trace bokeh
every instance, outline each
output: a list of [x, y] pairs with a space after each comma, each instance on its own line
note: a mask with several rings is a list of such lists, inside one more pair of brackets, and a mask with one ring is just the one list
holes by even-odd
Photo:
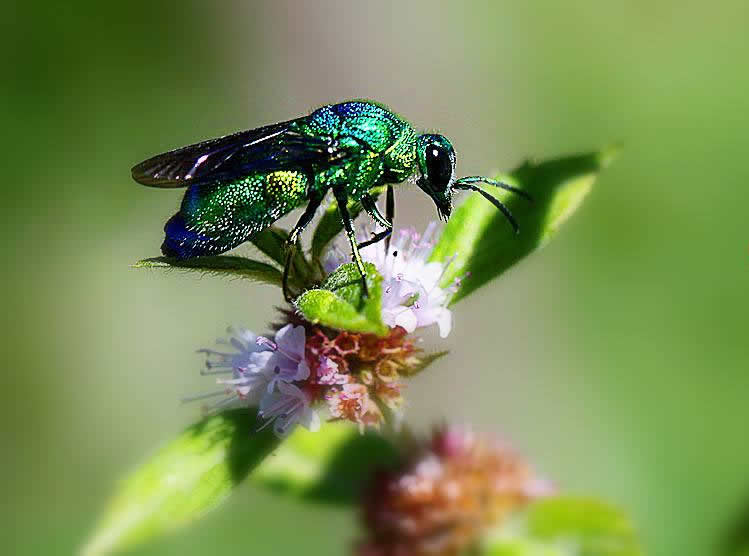
[[[162, 224], [178, 205], [180, 192], [144, 188], [129, 180], [130, 165], [150, 155], [201, 139], [298, 116], [328, 102], [361, 97], [382, 100], [422, 129], [438, 129], [454, 141], [462, 175], [509, 169], [528, 157], [541, 158], [622, 143], [623, 155], [602, 177], [583, 208], [549, 246], [456, 307], [450, 356], [411, 383], [408, 414], [419, 430], [447, 417], [503, 436], [564, 490], [604, 497], [631, 512], [651, 555], [714, 555], [749, 500], [749, 350], [747, 343], [749, 265], [747, 134], [749, 127], [749, 5], [743, 0], [711, 2], [604, 2], [589, 0], [518, 2], [149, 2], [12, 3], [4, 9], [2, 98], [4, 315], [2, 388], [0, 394], [3, 554], [73, 554], [81, 545], [118, 478], [200, 414], [198, 405], [180, 405], [179, 398], [211, 386], [197, 374], [202, 362], [196, 353], [235, 322], [261, 332], [282, 300], [277, 289], [128, 268], [132, 262], [158, 253]], [[186, 532], [132, 552], [139, 555], [344, 554], [357, 534], [357, 517], [340, 508], [302, 506], [244, 484], [226, 505]], [[397, 224], [422, 226], [437, 215], [422, 193], [399, 187]]]

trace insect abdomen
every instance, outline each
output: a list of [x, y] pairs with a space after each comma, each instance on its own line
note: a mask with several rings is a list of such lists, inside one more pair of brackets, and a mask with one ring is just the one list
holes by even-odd
[[161, 249], [165, 255], [180, 258], [189, 258], [223, 253], [252, 238], [255, 234], [268, 227], [279, 218], [305, 202], [309, 178], [302, 172], [285, 170], [261, 174], [254, 174], [226, 182], [190, 186], [183, 200], [181, 210], [168, 221], [165, 227], [165, 240]]

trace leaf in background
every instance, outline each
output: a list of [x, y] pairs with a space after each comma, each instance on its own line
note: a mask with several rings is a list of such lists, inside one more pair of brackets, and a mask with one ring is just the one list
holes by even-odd
[[720, 547], [717, 553], [726, 556], [749, 556], [749, 505], [745, 504], [736, 517], [731, 523], [725, 534]]
[[190, 427], [136, 470], [121, 483], [94, 534], [83, 551], [84, 556], [102, 555], [158, 537], [198, 518], [224, 500], [231, 492], [280, 442], [270, 427], [258, 432], [257, 417], [245, 408], [209, 417]]
[[497, 530], [490, 534], [479, 553], [484, 556], [641, 556], [643, 553], [630, 519], [619, 510], [596, 499], [567, 496], [559, 496], [538, 500]]
[[381, 314], [382, 278], [372, 263], [365, 263], [369, 293], [368, 298], [363, 298], [360, 276], [355, 263], [348, 263], [340, 267], [329, 276], [319, 289], [312, 289], [305, 292], [296, 299], [295, 305], [308, 321], [333, 328], [355, 332], [373, 333], [381, 336], [387, 334], [389, 328], [383, 323]]
[[137, 268], [156, 268], [173, 269], [185, 271], [192, 271], [219, 276], [231, 276], [274, 285], [281, 285], [282, 274], [277, 268], [265, 263], [238, 256], [214, 256], [212, 257], [201, 257], [189, 259], [180, 259], [164, 257], [159, 257], [141, 260], [132, 267]]
[[392, 444], [380, 435], [370, 431], [361, 434], [356, 426], [349, 423], [327, 423], [317, 432], [310, 432], [300, 427], [269, 457], [262, 462], [249, 477], [252, 482], [279, 492], [296, 496], [311, 501], [341, 504], [354, 504], [375, 470], [388, 467], [398, 461], [398, 452]]
[[535, 249], [542, 246], [555, 234], [559, 227], [578, 207], [590, 190], [598, 174], [615, 156], [615, 150], [610, 150], [567, 157], [535, 164], [527, 162], [507, 176], [499, 176], [498, 179], [528, 192], [533, 198], [532, 203], [512, 193], [488, 185], [483, 189], [499, 198], [512, 211], [520, 226], [519, 234], [515, 235], [506, 219], [493, 205], [476, 193], [471, 194], [453, 213], [431, 255], [431, 260], [442, 261], [454, 257], [443, 279], [443, 285], [449, 285], [455, 278], [464, 277], [459, 289], [452, 300], [453, 304], [494, 278]]

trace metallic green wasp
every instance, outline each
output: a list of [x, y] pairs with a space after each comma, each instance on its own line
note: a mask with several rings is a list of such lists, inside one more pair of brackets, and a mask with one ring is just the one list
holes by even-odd
[[[155, 156], [132, 168], [132, 177], [141, 184], [165, 188], [188, 187], [179, 210], [166, 224], [162, 252], [167, 256], [182, 259], [223, 253], [248, 240], [294, 209], [306, 205], [304, 212], [288, 236], [286, 267], [284, 271], [284, 295], [290, 300], [288, 285], [290, 262], [300, 234], [309, 223], [329, 190], [333, 192], [345, 232], [351, 245], [353, 260], [361, 273], [365, 294], [364, 267], [358, 249], [389, 237], [393, 225], [394, 201], [392, 186], [415, 176], [415, 182], [435, 203], [439, 216], [446, 220], [451, 214], [453, 190], [471, 190], [479, 192], [505, 215], [517, 234], [518, 226], [507, 206], [475, 185], [482, 182], [526, 196], [524, 192], [486, 177], [474, 176], [455, 179], [456, 155], [451, 143], [442, 135], [417, 133], [409, 123], [382, 105], [369, 101], [351, 101], [322, 107], [304, 117], [205, 141]], [[358, 201], [364, 210], [384, 229], [367, 241], [357, 244], [348, 204], [349, 199]], [[379, 211], [372, 189], [387, 185], [385, 216]]]

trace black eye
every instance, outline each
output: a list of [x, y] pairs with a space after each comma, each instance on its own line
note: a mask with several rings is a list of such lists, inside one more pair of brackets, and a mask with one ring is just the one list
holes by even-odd
[[452, 163], [448, 151], [440, 145], [434, 144], [427, 147], [425, 159], [428, 179], [435, 190], [442, 190], [446, 189], [452, 176]]

